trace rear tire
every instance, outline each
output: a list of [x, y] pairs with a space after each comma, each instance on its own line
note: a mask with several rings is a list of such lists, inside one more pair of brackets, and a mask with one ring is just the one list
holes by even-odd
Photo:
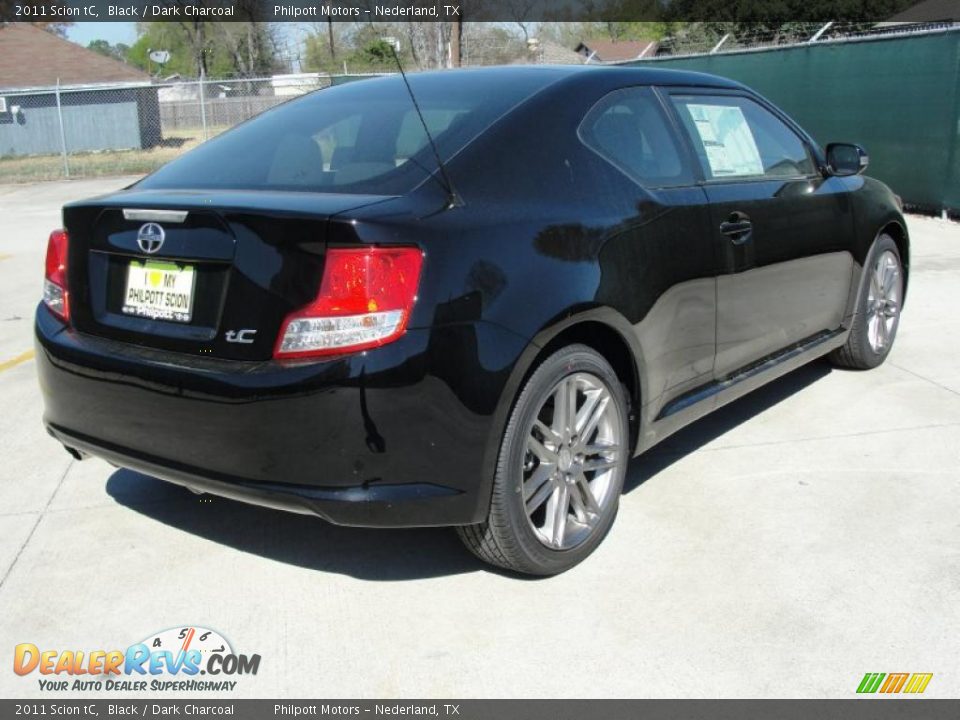
[[629, 456], [628, 409], [623, 387], [606, 359], [586, 345], [571, 345], [549, 356], [526, 382], [513, 409], [501, 443], [488, 518], [483, 523], [456, 528], [461, 540], [478, 558], [497, 566], [531, 575], [552, 575], [561, 573], [585, 559], [605, 537], [615, 519]]
[[873, 244], [863, 271], [867, 276], [862, 284], [855, 317], [846, 343], [828, 356], [831, 362], [838, 367], [854, 369], [872, 369], [883, 363], [892, 348], [898, 328], [903, 299], [904, 273], [899, 251], [893, 238], [886, 234], [880, 234]]

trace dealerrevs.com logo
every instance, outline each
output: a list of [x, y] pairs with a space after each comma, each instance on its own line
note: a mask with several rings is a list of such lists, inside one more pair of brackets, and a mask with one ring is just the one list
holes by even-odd
[[189, 626], [169, 629], [153, 634], [123, 650], [74, 650], [42, 649], [31, 643], [22, 643], [15, 646], [13, 669], [20, 676], [38, 675], [39, 689], [46, 691], [177, 691], [233, 691], [238, 683], [237, 677], [257, 674], [261, 659], [260, 654], [237, 654], [227, 640], [216, 631], [201, 627]]

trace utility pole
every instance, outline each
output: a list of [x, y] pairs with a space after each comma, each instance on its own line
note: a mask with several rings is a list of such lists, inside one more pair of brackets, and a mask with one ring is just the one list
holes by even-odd
[[462, 20], [458, 19], [452, 22], [450, 46], [451, 46], [451, 63], [453, 67], [461, 67], [462, 63]]

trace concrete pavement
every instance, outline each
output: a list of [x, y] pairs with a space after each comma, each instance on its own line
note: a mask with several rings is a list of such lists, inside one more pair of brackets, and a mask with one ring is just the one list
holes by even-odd
[[61, 203], [125, 185], [123, 178], [0, 188], [0, 604], [0, 697], [40, 697], [36, 673], [23, 679], [10, 671], [14, 644], [28, 641], [44, 648], [108, 649], [124, 647], [164, 628], [195, 624], [219, 630], [239, 652], [261, 654], [260, 673], [240, 680], [235, 697], [852, 697], [865, 672], [933, 672], [926, 697], [956, 697], [960, 692], [960, 326], [953, 300], [960, 292], [960, 225], [912, 216], [913, 274], [897, 343], [887, 363], [874, 372], [835, 371], [823, 363], [808, 366], [703, 420], [632, 464], [618, 520], [606, 542], [585, 564], [555, 579], [524, 580], [490, 571], [471, 557], [448, 530], [377, 531], [334, 527], [310, 518], [204, 497], [94, 460], [75, 462], [43, 431], [31, 343], [31, 317], [40, 292], [46, 236], [58, 223]]

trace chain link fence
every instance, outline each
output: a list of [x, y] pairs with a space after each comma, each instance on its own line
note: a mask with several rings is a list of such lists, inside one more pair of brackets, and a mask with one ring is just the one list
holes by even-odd
[[268, 109], [303, 94], [364, 77], [360, 75], [295, 74], [251, 79], [211, 80], [174, 80], [157, 83], [131, 83], [104, 85], [45, 87], [0, 91], [0, 183], [10, 183], [114, 175], [146, 174], [209, 138]]
[[660, 40], [656, 55], [677, 57], [779, 48], [816, 43], [841, 42], [865, 39], [900, 36], [952, 27], [954, 23], [944, 22], [909, 23], [905, 22], [876, 23], [872, 22], [836, 21], [832, 22], [791, 22], [772, 27], [759, 23], [692, 23], [681, 31]]

